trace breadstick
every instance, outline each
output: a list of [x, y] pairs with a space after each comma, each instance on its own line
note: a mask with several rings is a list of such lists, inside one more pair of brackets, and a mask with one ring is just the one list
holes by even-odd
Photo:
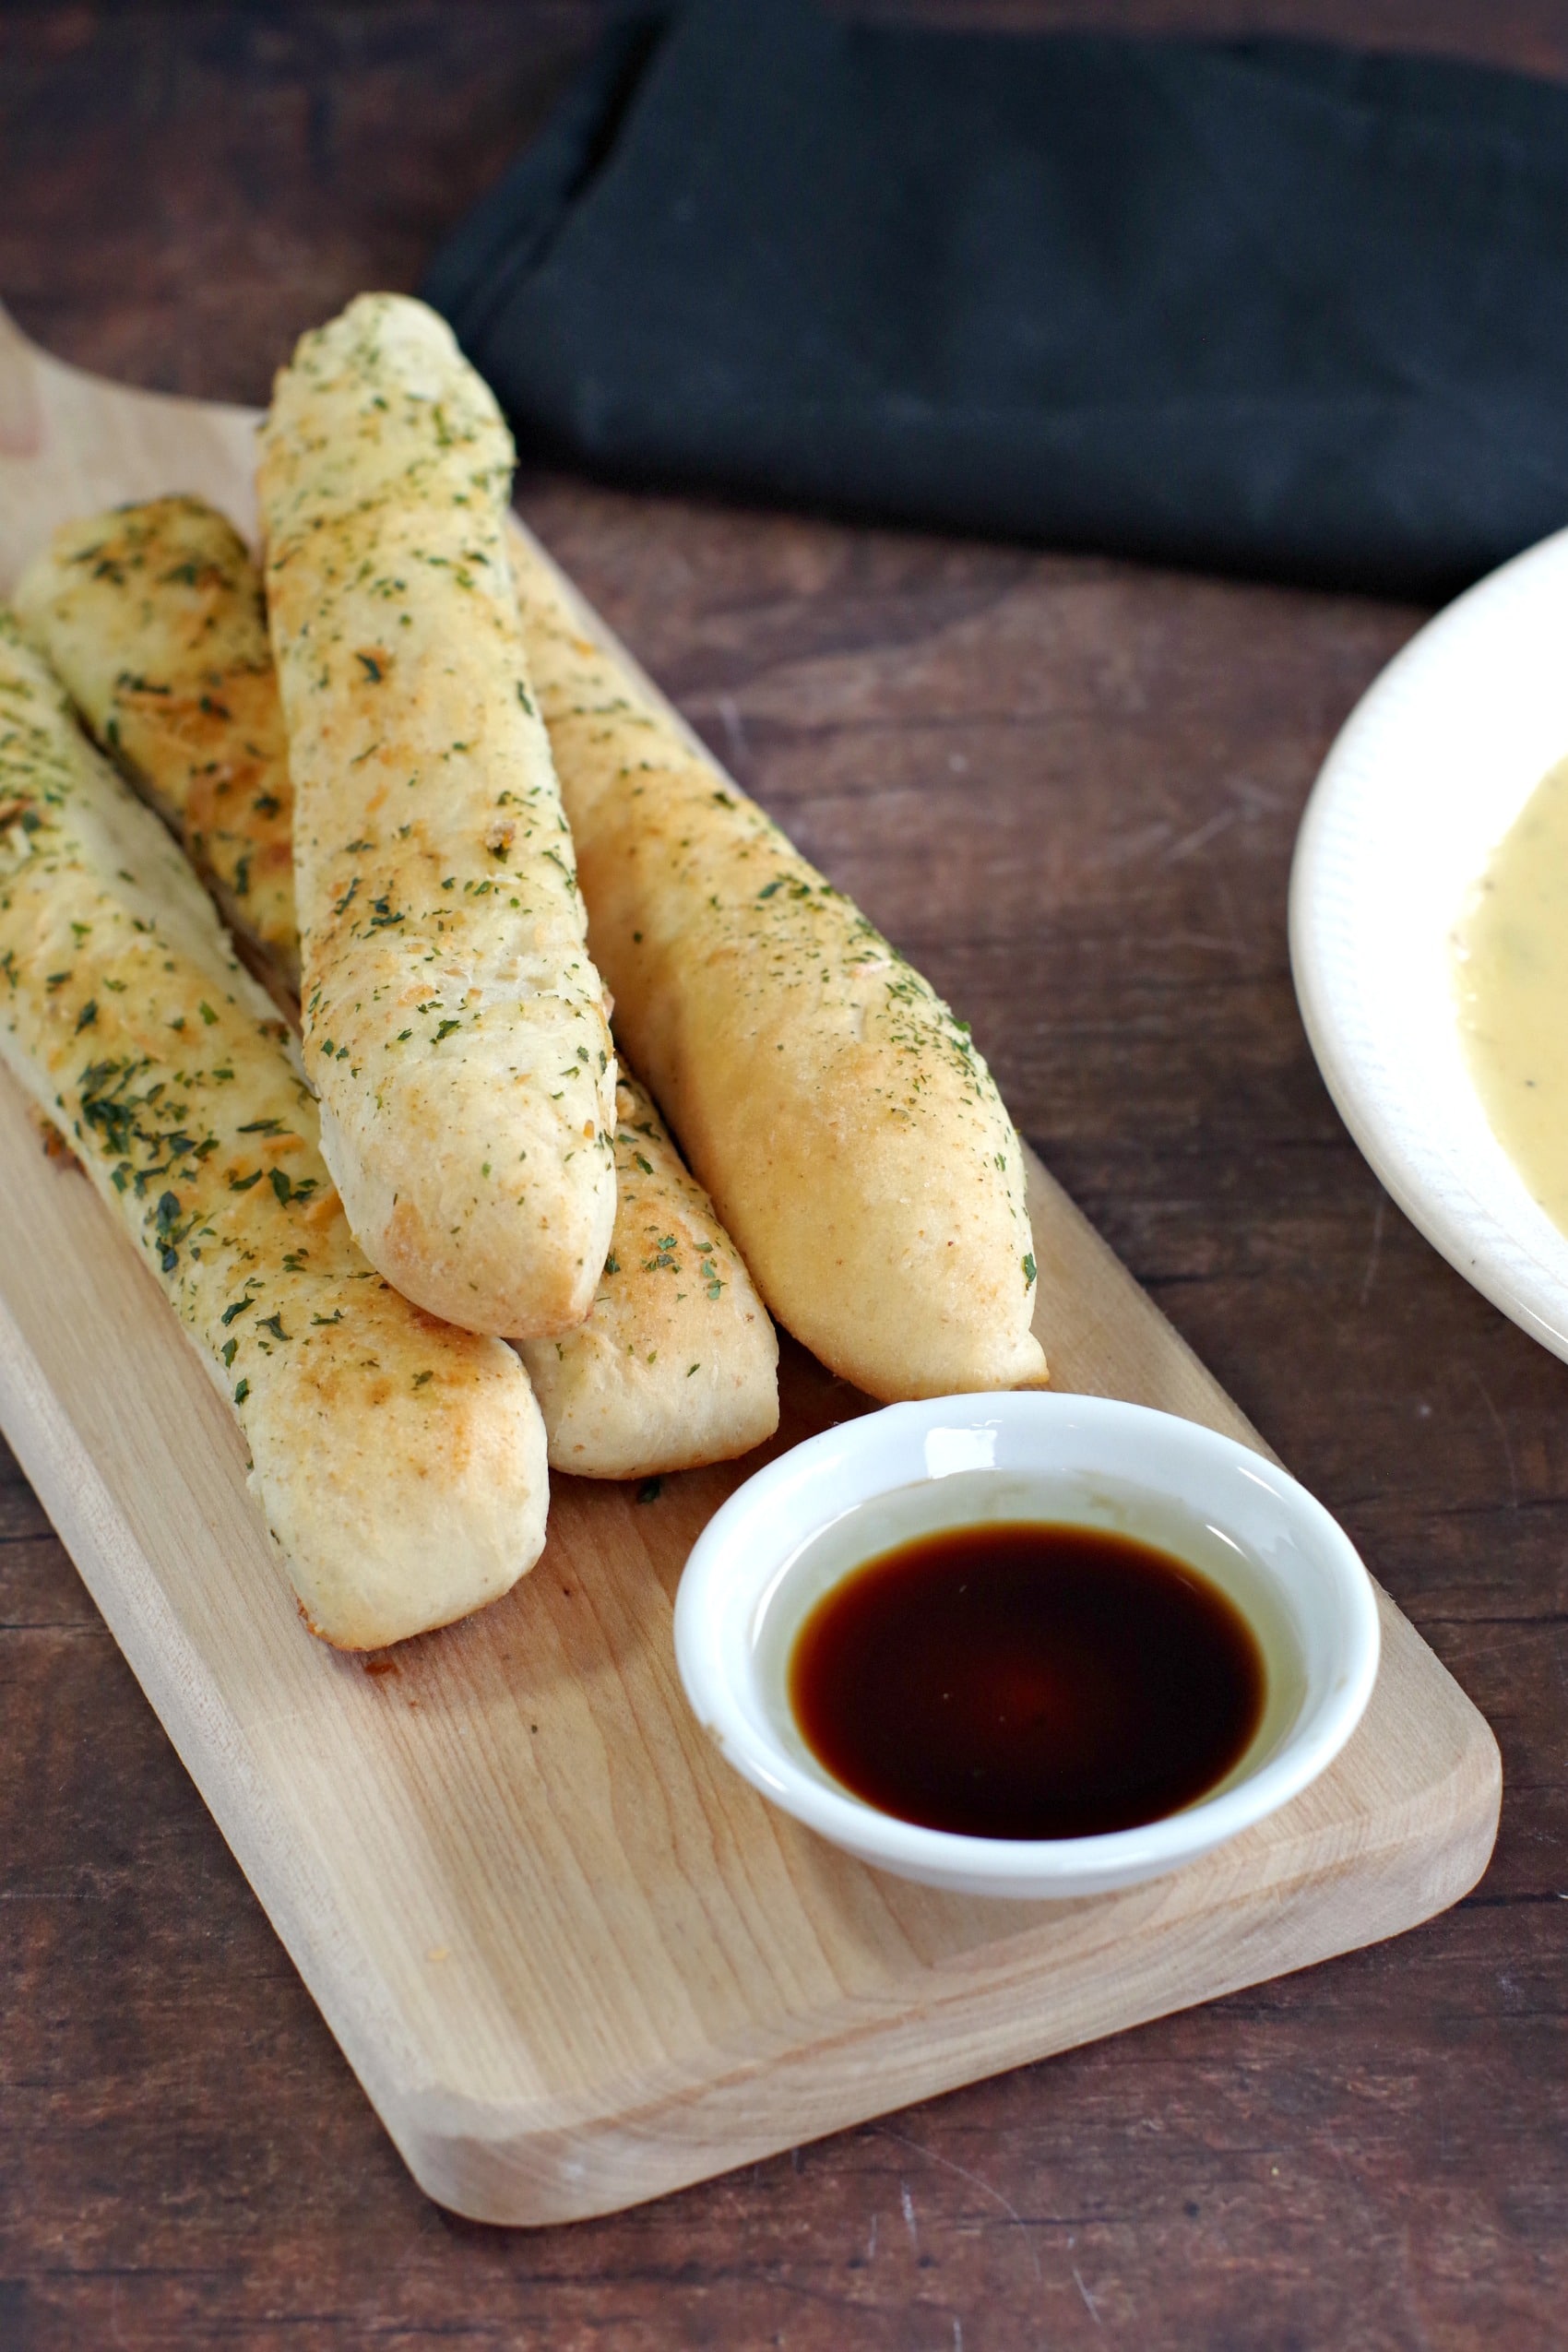
[[270, 1002], [232, 957], [207, 894], [167, 831], [81, 736], [60, 685], [7, 614], [0, 614], [0, 1054], [39, 1110], [65, 1134], [95, 1187], [134, 1241], [242, 1427], [254, 1464], [250, 1480], [313, 1631], [343, 1648], [379, 1646], [460, 1617], [509, 1588], [542, 1549], [547, 1494], [543, 1429], [523, 1365], [505, 1344], [438, 1324], [387, 1287], [355, 1246], [318, 1150], [314, 1106]]
[[588, 1320], [560, 1339], [524, 1342], [521, 1349], [544, 1416], [552, 1468], [596, 1477], [626, 1479], [734, 1458], [772, 1435], [778, 1425], [778, 1345], [770, 1321], [741, 1259], [702, 1190], [686, 1172], [647, 1091], [624, 1073], [617, 1092], [617, 1210], [612, 1248]]
[[[562, 1338], [524, 1343], [553, 1467], [598, 1479], [645, 1476], [732, 1457], [772, 1433], [778, 1420], [777, 1345], [769, 1319], [711, 1205], [683, 1168], [647, 1094], [624, 1072], [615, 1133], [616, 1210], [609, 1255], [588, 1319]], [[261, 606], [260, 578], [225, 519], [197, 501], [177, 499], [65, 527], [27, 577], [42, 584], [30, 609], [50, 655], [62, 645], [76, 676], [112, 684], [115, 669], [155, 676], [184, 612], [189, 586], [172, 575], [208, 548], [224, 550], [222, 587], [209, 582], [216, 629], [230, 625], [229, 596], [245, 612]], [[244, 755], [235, 719], [220, 715], [207, 745], [220, 772], [235, 772]], [[76, 552], [103, 548], [113, 548], [113, 571], [100, 574], [95, 556], [82, 586], [69, 568]], [[279, 914], [293, 935], [292, 865], [278, 895]], [[134, 564], [127, 552], [144, 552], [156, 529], [159, 560]], [[272, 678], [271, 651], [261, 636], [259, 670]]]
[[282, 720], [267, 634], [260, 579], [243, 540], [224, 517], [197, 498], [172, 496], [99, 514], [63, 527], [16, 588], [15, 608], [66, 686], [97, 740], [172, 829], [216, 896], [232, 929], [290, 992], [299, 991], [299, 956], [292, 875], [292, 802]]
[[528, 653], [576, 841], [594, 956], [615, 996], [617, 1026], [774, 1313], [832, 1370], [884, 1400], [1039, 1384], [1045, 1357], [1030, 1328], [1036, 1274], [1021, 1145], [969, 1033], [923, 980], [686, 733], [618, 654], [606, 648], [555, 567], [517, 532], [511, 543]]
[[528, 1337], [559, 1335], [587, 1315], [612, 1238], [614, 1076], [604, 990], [588, 955], [572, 843], [527, 673], [503, 528], [513, 450], [494, 402], [435, 315], [406, 297], [365, 296], [303, 343], [277, 383], [258, 483], [267, 540], [269, 620], [296, 796], [295, 850], [305, 1066], [320, 1099], [322, 1146], [361, 1246], [390, 1281], [432, 1312], [473, 1329]]

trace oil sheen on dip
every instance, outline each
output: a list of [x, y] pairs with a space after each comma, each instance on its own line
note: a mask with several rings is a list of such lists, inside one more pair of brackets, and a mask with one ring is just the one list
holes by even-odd
[[1548, 773], [1492, 855], [1455, 934], [1455, 972], [1461, 1028], [1470, 1073], [1494, 1132], [1538, 1202], [1562, 1229], [1568, 1230], [1568, 764], [1566, 760]]
[[1184, 1561], [1119, 1535], [1075, 1526], [1016, 1522], [947, 1529], [874, 1557], [837, 1583], [805, 1618], [790, 1656], [788, 1695], [803, 1740], [824, 1766], [856, 1795], [891, 1815], [928, 1827], [990, 1838], [1061, 1839], [1119, 1830], [1166, 1817], [1211, 1791], [1244, 1755], [1262, 1717], [1267, 1686], [1262, 1652], [1250, 1625], [1225, 1595]]

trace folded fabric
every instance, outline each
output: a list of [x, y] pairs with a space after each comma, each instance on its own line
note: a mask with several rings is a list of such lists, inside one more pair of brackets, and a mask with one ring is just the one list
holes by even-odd
[[504, 400], [525, 454], [643, 484], [711, 485], [742, 496], [1290, 579], [1426, 597], [1443, 595], [1568, 519], [1568, 89], [1451, 62], [1350, 53], [1307, 43], [955, 33], [855, 23], [798, 0], [698, 0], [660, 21], [620, 25], [543, 134], [436, 257], [424, 289]]

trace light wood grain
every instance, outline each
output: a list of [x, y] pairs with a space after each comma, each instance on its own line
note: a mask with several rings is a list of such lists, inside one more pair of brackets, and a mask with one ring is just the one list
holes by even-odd
[[[1458, 1897], [1486, 1865], [1500, 1800], [1497, 1752], [1485, 1724], [1392, 1605], [1384, 1603], [1384, 1665], [1369, 1716], [1336, 1767], [1284, 1813], [1177, 1878], [1089, 1903], [1021, 1907], [951, 1899], [865, 1871], [770, 1809], [721, 1765], [683, 1708], [670, 1643], [672, 1592], [692, 1538], [751, 1464], [669, 1479], [658, 1499], [558, 1480], [545, 1558], [519, 1590], [473, 1621], [363, 1667], [308, 1642], [245, 1493], [239, 1438], [148, 1280], [77, 1174], [46, 1160], [13, 1089], [0, 1092], [0, 1420], [104, 1615], [398, 2146], [429, 2193], [477, 2217], [535, 2222], [610, 2210], [888, 2108], [1402, 1930]], [[252, 421], [244, 412], [120, 392], [36, 354], [0, 319], [0, 592], [53, 521], [118, 498], [194, 488], [248, 524]], [[1042, 1331], [1059, 1385], [1149, 1401], [1258, 1443], [1228, 1399], [1037, 1162], [1031, 1171]], [[790, 1351], [780, 1444], [864, 1403]]]

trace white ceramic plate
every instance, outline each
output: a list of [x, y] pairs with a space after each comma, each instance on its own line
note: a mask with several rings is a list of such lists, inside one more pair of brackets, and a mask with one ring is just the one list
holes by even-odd
[[1401, 1209], [1466, 1277], [1545, 1346], [1568, 1358], [1568, 1238], [1537, 1204], [1496, 1138], [1468, 1075], [1459, 1031], [1452, 962], [1454, 930], [1491, 852], [1549, 768], [1568, 754], [1568, 530], [1521, 555], [1467, 592], [1420, 632], [1371, 687], [1336, 742], [1309, 802], [1298, 839], [1290, 885], [1290, 957], [1304, 1024], [1324, 1078], [1352, 1135]]

